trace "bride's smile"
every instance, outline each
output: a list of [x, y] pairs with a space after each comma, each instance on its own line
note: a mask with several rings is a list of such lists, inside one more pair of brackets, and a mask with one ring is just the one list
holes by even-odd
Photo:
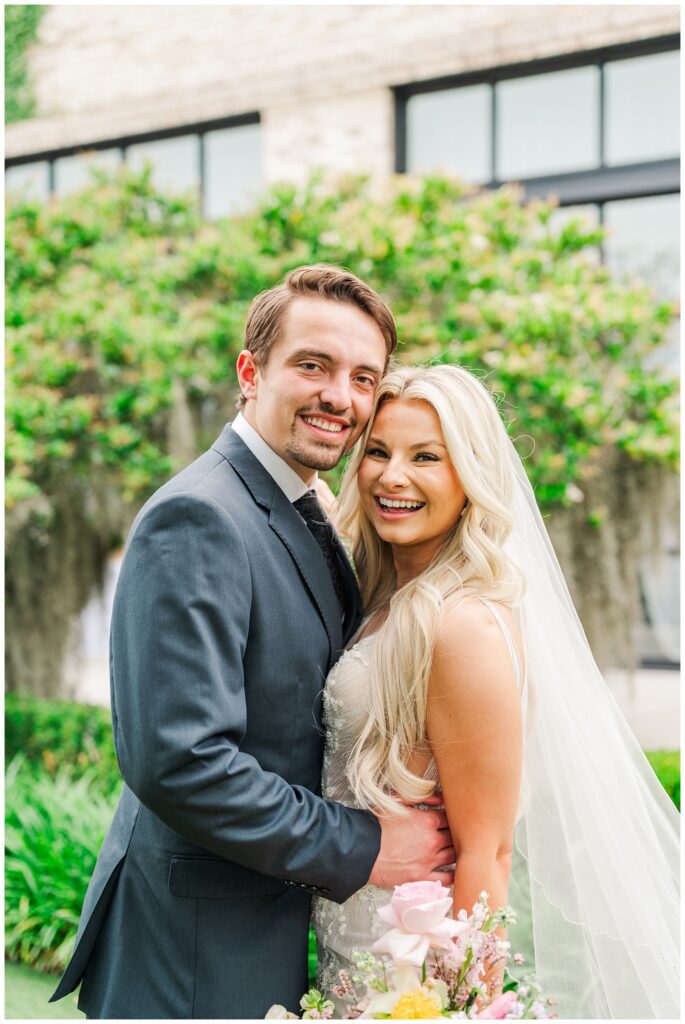
[[358, 473], [358, 485], [364, 513], [382, 540], [391, 543], [396, 560], [411, 553], [413, 562], [420, 562], [419, 571], [427, 565], [454, 529], [466, 501], [465, 493], [447, 452], [438, 415], [426, 401], [399, 399], [385, 402], [378, 411]]

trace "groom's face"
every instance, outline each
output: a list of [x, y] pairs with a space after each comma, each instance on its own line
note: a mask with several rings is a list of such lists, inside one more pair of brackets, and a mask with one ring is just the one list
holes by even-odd
[[352, 304], [321, 298], [300, 297], [294, 300], [286, 311], [281, 336], [269, 353], [266, 365], [258, 366], [250, 353], [243, 352], [238, 362], [238, 371], [243, 393], [247, 399], [243, 414], [267, 443], [308, 483], [314, 470], [332, 469], [359, 437], [371, 414], [375, 392], [386, 365], [386, 344], [381, 330], [372, 318]]

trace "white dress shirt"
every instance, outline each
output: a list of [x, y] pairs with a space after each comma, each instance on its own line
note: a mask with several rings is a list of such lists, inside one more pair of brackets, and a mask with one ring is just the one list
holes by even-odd
[[309, 486], [300, 477], [264, 440], [248, 422], [242, 413], [238, 412], [231, 424], [232, 429], [238, 434], [253, 454], [285, 494], [291, 503], [303, 496], [310, 490], [316, 488], [317, 475], [314, 471]]

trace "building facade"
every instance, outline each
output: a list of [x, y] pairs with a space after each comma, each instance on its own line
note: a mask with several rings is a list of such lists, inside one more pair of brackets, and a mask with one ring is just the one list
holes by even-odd
[[[199, 192], [205, 214], [214, 219], [244, 208], [264, 185], [283, 180], [301, 182], [316, 168], [368, 173], [379, 180], [393, 173], [446, 171], [490, 188], [511, 179], [522, 183], [528, 196], [556, 194], [564, 217], [571, 208], [608, 226], [610, 233], [602, 255], [617, 273], [645, 277], [662, 297], [677, 301], [679, 276], [679, 6], [641, 5], [488, 6], [477, 4], [415, 5], [48, 6], [28, 60], [39, 114], [31, 120], [8, 126], [6, 134], [6, 186], [46, 197], [80, 187], [90, 165], [151, 164], [159, 186]], [[644, 637], [644, 658], [665, 662], [677, 661], [677, 541], [674, 533], [652, 599], [645, 593], [646, 625], [650, 624], [650, 604], [662, 606]], [[663, 359], [672, 364], [678, 351], [676, 331]]]

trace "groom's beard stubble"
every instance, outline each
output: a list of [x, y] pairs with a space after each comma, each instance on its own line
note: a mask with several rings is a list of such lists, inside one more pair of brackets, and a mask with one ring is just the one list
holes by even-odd
[[[332, 470], [351, 449], [358, 438], [356, 431], [357, 421], [353, 414], [347, 410], [339, 411], [329, 406], [321, 406], [315, 410], [306, 409], [298, 411], [296, 421], [293, 425], [291, 431], [292, 437], [285, 450], [287, 455], [299, 464], [309, 469], [320, 471]], [[313, 417], [319, 413], [346, 418], [350, 428], [349, 440], [340, 448], [321, 439], [312, 438], [305, 441], [296, 437], [297, 421], [303, 415]]]

